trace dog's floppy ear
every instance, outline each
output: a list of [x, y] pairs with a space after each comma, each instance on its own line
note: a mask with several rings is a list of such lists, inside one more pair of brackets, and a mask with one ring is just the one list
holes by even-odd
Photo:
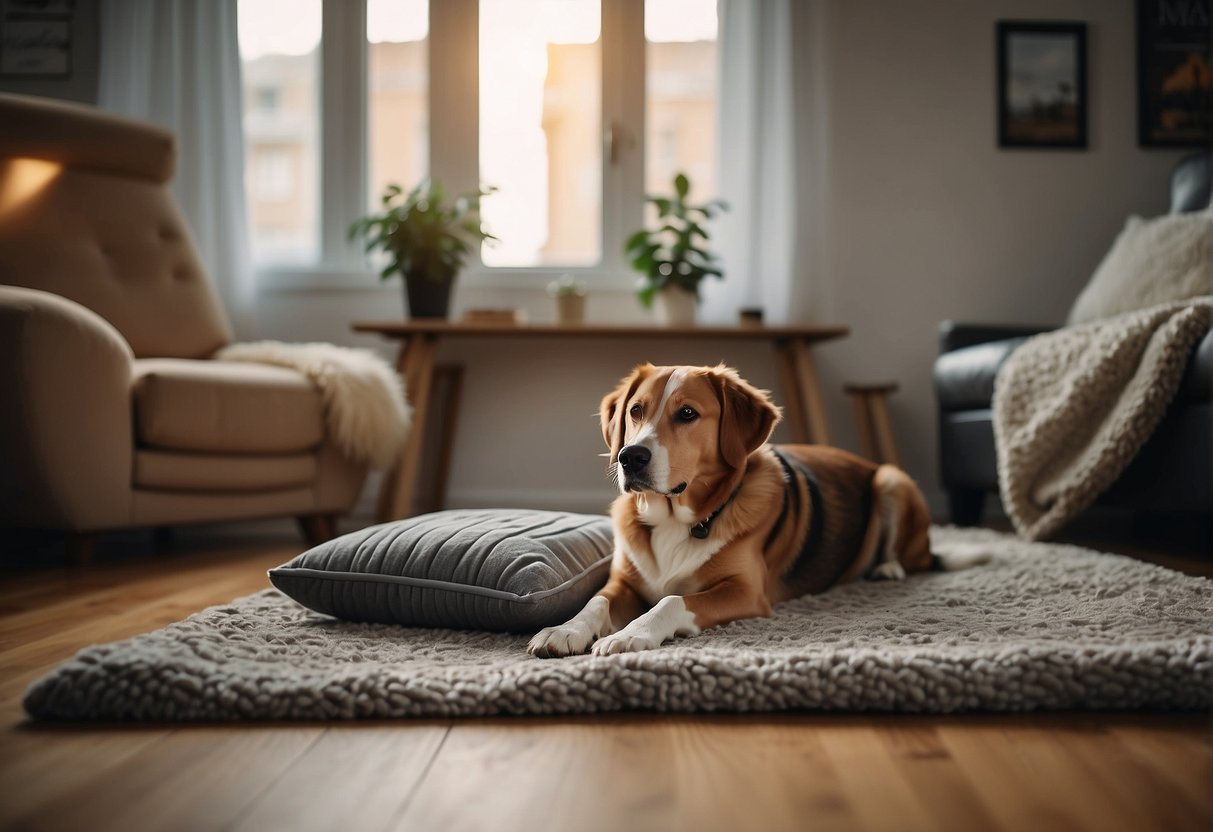
[[610, 450], [609, 463], [613, 463], [622, 447], [625, 431], [625, 415], [626, 403], [652, 368], [651, 363], [636, 366], [631, 373], [620, 381], [616, 388], [603, 399], [600, 408], [601, 425], [604, 441]]
[[721, 407], [718, 444], [721, 457], [731, 468], [738, 469], [743, 467], [749, 455], [765, 443], [781, 417], [780, 410], [771, 401], [767, 392], [754, 387], [744, 380], [731, 368], [720, 365], [712, 370]]

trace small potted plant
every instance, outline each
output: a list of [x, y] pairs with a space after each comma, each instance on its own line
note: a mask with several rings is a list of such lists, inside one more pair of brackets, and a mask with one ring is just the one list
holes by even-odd
[[630, 236], [625, 244], [625, 250], [634, 269], [641, 273], [636, 286], [638, 298], [647, 309], [655, 304], [659, 321], [668, 325], [687, 325], [694, 322], [695, 308], [699, 300], [699, 284], [708, 275], [722, 277], [716, 257], [705, 248], [710, 238], [703, 222], [712, 218], [717, 211], [727, 210], [727, 204], [718, 199], [701, 205], [690, 205], [686, 200], [691, 184], [685, 174], [679, 173], [673, 179], [674, 197], [648, 196], [647, 201], [656, 205], [659, 227], [653, 230], [643, 229]]
[[493, 192], [494, 188], [483, 188], [474, 193], [461, 195], [448, 205], [440, 183], [426, 179], [406, 194], [399, 185], [389, 183], [382, 197], [382, 210], [356, 220], [349, 229], [349, 239], [363, 238], [366, 252], [379, 248], [389, 255], [389, 261], [379, 274], [384, 281], [399, 273], [404, 280], [409, 315], [419, 318], [447, 318], [453, 283], [474, 246], [485, 240], [498, 240], [483, 227], [479, 211], [481, 198]]
[[580, 324], [584, 319], [586, 290], [583, 282], [576, 280], [572, 275], [566, 274], [559, 279], [550, 283], [547, 288], [548, 294], [555, 299], [557, 310], [557, 322], [563, 324]]

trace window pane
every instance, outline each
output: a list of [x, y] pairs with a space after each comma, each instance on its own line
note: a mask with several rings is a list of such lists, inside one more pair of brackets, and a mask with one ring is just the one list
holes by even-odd
[[371, 208], [377, 208], [386, 186], [393, 182], [408, 191], [428, 174], [428, 0], [369, 0], [367, 7], [368, 69], [368, 196]]
[[318, 79], [321, 26], [321, 0], [240, 0], [238, 20], [244, 91], [243, 123], [246, 140], [245, 181], [249, 204], [253, 256], [256, 263], [314, 263], [318, 258], [319, 134]]
[[693, 199], [701, 201], [715, 197], [717, 69], [717, 23], [716, 0], [645, 0], [646, 56], [646, 135], [645, 184], [647, 193], [668, 193], [672, 191], [672, 180], [679, 171], [690, 178]]
[[601, 261], [602, 170], [600, 0], [479, 0], [480, 95], [479, 100], [481, 181], [500, 190], [484, 202], [482, 214], [487, 226], [502, 242], [482, 249], [482, 260], [491, 267], [590, 266]]

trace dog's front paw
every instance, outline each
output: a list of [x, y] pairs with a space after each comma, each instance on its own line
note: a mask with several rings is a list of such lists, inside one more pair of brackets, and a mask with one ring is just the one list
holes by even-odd
[[594, 643], [592, 651], [595, 656], [603, 656], [628, 652], [637, 652], [658, 648], [664, 641], [647, 631], [637, 629], [631, 630], [625, 628], [623, 631], [603, 638]]
[[906, 573], [901, 563], [894, 561], [886, 561], [873, 568], [870, 575], [870, 579], [875, 580], [883, 580], [900, 581], [906, 579]]
[[527, 653], [542, 658], [562, 657], [584, 653], [593, 639], [593, 634], [588, 626], [576, 621], [571, 621], [562, 625], [545, 628], [535, 635], [528, 644]]

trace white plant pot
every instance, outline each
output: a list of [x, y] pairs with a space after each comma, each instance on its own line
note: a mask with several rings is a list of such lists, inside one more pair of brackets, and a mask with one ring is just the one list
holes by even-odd
[[695, 294], [678, 287], [670, 286], [657, 293], [654, 299], [654, 308], [658, 323], [664, 326], [691, 326], [695, 324], [697, 301]]
[[560, 295], [556, 297], [557, 321], [561, 324], [578, 324], [583, 322], [585, 317], [585, 295], [572, 294], [570, 295]]

